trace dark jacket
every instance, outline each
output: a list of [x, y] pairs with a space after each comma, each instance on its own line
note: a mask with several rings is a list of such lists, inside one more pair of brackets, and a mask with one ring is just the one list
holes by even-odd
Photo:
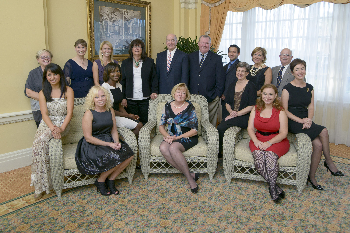
[[[256, 105], [256, 100], [257, 96], [256, 95], [257, 91], [255, 86], [252, 81], [249, 81], [246, 86], [242, 95], [240, 104], [239, 111], [245, 108], [245, 107], [250, 106]], [[229, 104], [233, 110], [234, 106], [234, 103], [235, 87], [237, 81], [236, 81], [232, 83], [228, 89], [228, 95], [225, 99], [227, 104]]]

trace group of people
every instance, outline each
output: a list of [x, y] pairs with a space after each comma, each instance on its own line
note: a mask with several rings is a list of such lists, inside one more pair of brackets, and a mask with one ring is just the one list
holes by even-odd
[[191, 173], [183, 153], [198, 143], [198, 122], [194, 106], [190, 101], [190, 93], [204, 96], [208, 100], [209, 120], [216, 127], [220, 101], [222, 106], [222, 122], [218, 125], [220, 156], [225, 131], [232, 126], [246, 128], [251, 139], [249, 146], [253, 155], [256, 169], [269, 184], [269, 190], [272, 200], [278, 203], [285, 197], [285, 193], [276, 183], [278, 172], [278, 159], [289, 151], [288, 133], [306, 133], [312, 140], [313, 149], [308, 180], [314, 189], [323, 190], [322, 186], [317, 183], [315, 175], [323, 151], [325, 158], [324, 165], [334, 176], [344, 176], [342, 172], [337, 169], [330, 156], [328, 133], [326, 128], [312, 122], [314, 111], [314, 93], [312, 85], [305, 82], [306, 62], [300, 59], [293, 59], [292, 51], [286, 48], [281, 51], [280, 56], [281, 65], [271, 68], [265, 65], [267, 51], [259, 46], [251, 52], [253, 65], [239, 61], [240, 49], [237, 45], [231, 45], [228, 49], [229, 63], [222, 67], [222, 57], [210, 51], [211, 39], [206, 35], [201, 36], [198, 42], [199, 50], [188, 55], [177, 49], [177, 37], [170, 33], [166, 38], [167, 50], [159, 53], [155, 64], [152, 58], [147, 57], [143, 41], [139, 39], [132, 40], [129, 49], [129, 58], [123, 61], [121, 67], [113, 57], [113, 45], [107, 41], [101, 42], [99, 59], [93, 62], [84, 58], [87, 48], [86, 42], [80, 38], [74, 45], [77, 55], [66, 63], [63, 71], [58, 65], [51, 63], [52, 53], [47, 50], [41, 50], [37, 53], [36, 58], [40, 66], [30, 72], [25, 87], [25, 94], [30, 98], [35, 122], [38, 127], [33, 146], [32, 184], [35, 188], [35, 197], [40, 198], [44, 191], [49, 193], [51, 188], [48, 160], [48, 141], [52, 138], [59, 138], [68, 131], [69, 122], [72, 117], [74, 98], [86, 97], [86, 111], [84, 115], [82, 125], [84, 136], [77, 146], [76, 161], [79, 171], [84, 174], [101, 174], [94, 184], [102, 195], [120, 194], [113, 180], [127, 167], [134, 155], [129, 146], [119, 139], [117, 127], [127, 127], [137, 135], [139, 131], [148, 120], [149, 99], [156, 99], [159, 94], [171, 94], [174, 100], [166, 104], [162, 115], [159, 130], [164, 139], [160, 146], [160, 151], [168, 162], [184, 174], [188, 181], [192, 193], [198, 193], [198, 174]]

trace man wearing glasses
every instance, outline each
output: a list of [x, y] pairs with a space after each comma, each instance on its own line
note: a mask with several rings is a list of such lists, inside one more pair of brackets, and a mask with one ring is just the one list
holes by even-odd
[[277, 87], [278, 91], [278, 96], [280, 97], [282, 93], [283, 87], [294, 79], [294, 76], [293, 76], [289, 66], [290, 62], [291, 63], [293, 56], [292, 57], [292, 52], [289, 48], [284, 48], [280, 53], [279, 58], [280, 56], [281, 65], [273, 67], [272, 70], [272, 84], [273, 84]]

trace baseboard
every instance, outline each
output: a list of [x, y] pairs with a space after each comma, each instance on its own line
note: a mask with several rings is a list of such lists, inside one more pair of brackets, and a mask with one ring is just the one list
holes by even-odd
[[3, 154], [0, 154], [0, 173], [1, 173], [30, 165], [31, 164], [32, 152], [32, 148], [26, 148], [28, 149], [19, 150]]

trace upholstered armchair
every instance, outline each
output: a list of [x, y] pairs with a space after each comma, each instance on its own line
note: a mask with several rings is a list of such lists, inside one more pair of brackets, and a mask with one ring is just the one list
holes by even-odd
[[[150, 100], [148, 117], [148, 121], [140, 131], [138, 140], [140, 153], [141, 165], [142, 172], [146, 180], [147, 180], [150, 173], [177, 173], [181, 172], [169, 165], [161, 153], [159, 147], [164, 138], [159, 131], [159, 126], [162, 113], [165, 103], [173, 99], [171, 95], [160, 94], [155, 100]], [[190, 170], [197, 173], [208, 173], [210, 180], [212, 180], [216, 170], [218, 158], [218, 151], [219, 147], [218, 140], [218, 133], [216, 128], [209, 123], [208, 105], [207, 101], [202, 95], [191, 95], [190, 100], [195, 107], [199, 125], [198, 132], [199, 139], [197, 145], [188, 150], [183, 153], [188, 163]]]
[[[265, 181], [255, 169], [254, 160], [251, 152], [249, 146], [250, 137], [249, 136], [246, 129], [242, 130], [238, 127], [232, 127], [225, 131], [223, 142], [223, 164], [225, 177], [228, 183], [230, 183], [232, 178], [249, 179], [259, 181]], [[288, 133], [288, 139], [290, 143], [290, 148], [288, 153], [278, 159], [279, 167], [279, 174], [277, 179], [277, 183], [291, 185], [295, 185], [300, 194], [305, 187], [310, 167], [312, 148], [312, 144], [310, 139], [307, 135], [302, 133], [298, 134], [294, 134]]]
[[[49, 143], [49, 150], [51, 174], [51, 178], [54, 189], [59, 199], [61, 197], [62, 189], [71, 188], [86, 185], [93, 184], [98, 175], [90, 176], [79, 173], [75, 161], [75, 154], [78, 141], [83, 137], [82, 124], [82, 118], [84, 114], [84, 98], [74, 98], [74, 105], [73, 116], [69, 124], [69, 130], [67, 134], [60, 139], [51, 139]], [[129, 166], [116, 178], [128, 178], [129, 183], [131, 184], [134, 176], [136, 165], [138, 147], [135, 135], [131, 130], [124, 128], [118, 128], [119, 137], [123, 139], [131, 148], [135, 154], [133, 159]]]

